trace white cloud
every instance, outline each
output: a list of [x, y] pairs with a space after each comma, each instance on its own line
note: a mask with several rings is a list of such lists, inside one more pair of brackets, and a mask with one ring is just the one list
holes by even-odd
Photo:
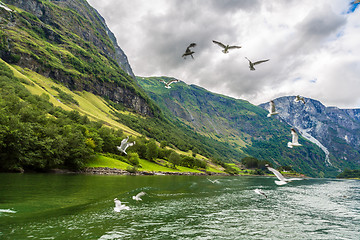
[[[215, 0], [154, 0], [150, 1], [144, 0], [119, 1], [113, 0], [89, 0], [90, 4], [97, 9], [106, 20], [109, 27], [117, 37], [119, 45], [125, 52], [136, 75], [143, 76], [169, 76], [178, 78], [189, 84], [196, 84], [211, 91], [248, 100], [254, 104], [258, 104], [279, 96], [299, 94], [319, 100], [327, 105], [335, 105], [339, 107], [360, 107], [359, 81], [360, 71], [360, 51], [358, 45], [360, 37], [360, 21], [359, 9], [347, 14], [351, 2], [342, 0], [264, 1], [248, 0], [244, 1], [230, 0], [219, 1]], [[229, 44], [241, 45], [242, 49], [236, 49], [227, 54], [223, 54], [220, 48], [210, 41], [216, 40]], [[190, 42], [196, 42], [194, 60], [190, 58], [183, 60], [181, 56]], [[257, 71], [250, 71], [245, 56], [254, 61], [269, 58], [270, 61], [256, 66]]]

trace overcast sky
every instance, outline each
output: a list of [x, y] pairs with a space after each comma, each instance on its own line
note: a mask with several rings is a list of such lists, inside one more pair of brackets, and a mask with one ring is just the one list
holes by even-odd
[[[300, 95], [318, 100], [328, 106], [336, 106], [342, 108], [360, 108], [360, 7], [346, 0], [275, 0], [271, 1], [261, 0], [87, 0], [105, 19], [107, 24], [116, 37], [119, 45], [126, 54], [136, 76], [165, 76], [174, 77], [188, 84], [195, 84], [217, 93], [247, 100], [254, 104], [259, 104], [284, 95]], [[211, 41], [215, 40], [231, 45], [240, 45], [242, 49], [231, 49], [228, 54], [221, 53], [221, 48]], [[189, 57], [185, 60], [181, 57], [188, 45], [192, 42], [196, 43], [194, 58]], [[253, 61], [268, 59], [271, 60], [255, 66], [256, 71], [250, 71], [246, 57]]]

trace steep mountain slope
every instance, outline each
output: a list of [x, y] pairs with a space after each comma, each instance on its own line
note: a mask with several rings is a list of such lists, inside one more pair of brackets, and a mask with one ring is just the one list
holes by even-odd
[[[15, 69], [14, 74], [23, 75], [28, 79], [26, 86], [31, 92], [39, 95], [42, 102], [50, 108], [54, 107], [46, 101], [61, 101], [61, 108], [77, 109], [83, 114], [117, 128], [121, 128], [132, 134], [141, 135], [161, 141], [166, 141], [169, 146], [185, 151], [192, 150], [210, 158], [227, 162], [239, 162], [243, 156], [253, 156], [259, 159], [268, 160], [277, 165], [290, 165], [297, 171], [313, 176], [332, 176], [336, 169], [322, 164], [325, 155], [321, 149], [303, 138], [299, 139], [304, 147], [293, 149], [286, 148], [286, 143], [291, 139], [289, 126], [277, 118], [266, 118], [266, 111], [245, 101], [211, 93], [197, 86], [189, 86], [184, 83], [172, 85], [172, 89], [165, 89], [158, 78], [137, 79], [154, 101], [150, 99], [134, 78], [131, 68], [124, 53], [116, 43], [116, 39], [106, 25], [103, 18], [84, 0], [4, 0], [6, 7], [0, 7], [0, 57]], [[98, 151], [81, 126], [75, 125], [84, 151], [93, 145], [92, 151]], [[83, 97], [95, 104], [100, 110], [97, 115], [81, 102]], [[40, 146], [38, 140], [29, 138], [28, 147]], [[67, 88], [51, 86], [49, 78]], [[22, 96], [17, 96], [16, 104], [21, 103]], [[33, 96], [27, 93], [27, 97], [34, 103]], [[43, 82], [36, 74], [47, 78]], [[49, 120], [46, 114], [39, 118]], [[59, 128], [58, 132], [60, 137], [63, 129]], [[2, 101], [3, 106], [7, 105], [7, 101]], [[4, 118], [8, 124], [13, 123]], [[11, 94], [16, 97], [16, 91]], [[66, 97], [61, 99], [61, 93]], [[31, 156], [25, 159], [31, 161]], [[67, 95], [69, 102], [65, 102]], [[18, 131], [15, 125], [14, 132]], [[7, 81], [4, 77], [3, 84]], [[11, 145], [11, 139], [7, 139]]]
[[[22, 82], [32, 93], [47, 99], [54, 105], [67, 110], [75, 109], [92, 119], [99, 120], [112, 127], [119, 128], [129, 133], [155, 139], [159, 142], [164, 141], [174, 149], [186, 151], [194, 150], [214, 159], [220, 160], [232, 158], [239, 155], [235, 149], [228, 149], [226, 144], [198, 134], [184, 127], [177, 126], [163, 118], [161, 111], [137, 84], [127, 60], [120, 47], [115, 45], [116, 39], [106, 26], [102, 17], [83, 0], [65, 0], [59, 1], [31, 0], [27, 1], [16, 0], [14, 1], [3, 1], [8, 4], [0, 9], [0, 57], [8, 63], [16, 76], [13, 80]], [[50, 79], [57, 83], [61, 83], [65, 88], [52, 84]], [[89, 100], [94, 102], [96, 109], [92, 108]], [[14, 93], [18, 100], [22, 98]], [[61, 95], [68, 99], [62, 99]]]
[[[297, 128], [304, 137], [310, 139], [321, 147], [328, 157], [324, 159], [324, 163], [335, 168], [344, 169], [345, 167], [354, 168], [358, 167], [360, 162], [360, 109], [341, 109], [334, 107], [326, 107], [320, 102], [316, 100], [305, 98], [306, 104], [299, 102], [294, 102], [295, 96], [288, 96], [275, 99], [276, 108], [281, 118], [289, 124]], [[259, 105], [267, 110], [268, 103]]]
[[236, 99], [213, 93], [194, 85], [188, 85], [183, 82], [173, 83], [170, 89], [166, 89], [160, 80], [168, 81], [172, 78], [162, 77], [152, 77], [150, 78], [138, 77], [138, 82], [163, 111], [166, 118], [181, 125], [187, 126], [195, 132], [227, 144], [229, 148], [236, 149], [240, 154], [232, 159], [228, 159], [228, 161], [240, 161], [242, 157], [248, 155], [275, 163], [277, 165], [291, 165], [296, 170], [312, 176], [335, 176], [336, 172], [334, 168], [326, 167], [323, 163], [325, 155], [320, 148], [304, 139], [299, 139], [304, 147], [291, 149], [287, 148], [287, 142], [291, 139], [290, 130], [290, 126], [277, 118], [266, 118], [267, 111], [251, 104], [247, 101]]
[[0, 8], [1, 23], [0, 42], [0, 55], [5, 61], [31, 70], [62, 83], [71, 90], [85, 90], [107, 98], [145, 115], [153, 115], [157, 111], [143, 91], [137, 84], [125, 54], [116, 43], [116, 39], [106, 25], [104, 19], [84, 0], [47, 1], [43, 0], [3, 0], [10, 9]]

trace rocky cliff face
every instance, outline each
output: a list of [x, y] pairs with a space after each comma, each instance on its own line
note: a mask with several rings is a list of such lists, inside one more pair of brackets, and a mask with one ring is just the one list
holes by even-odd
[[[327, 107], [317, 100], [306, 98], [306, 103], [294, 102], [295, 96], [288, 96], [275, 99], [276, 110], [279, 112], [279, 116], [286, 122], [292, 126], [296, 127], [305, 138], [311, 139], [323, 149], [325, 153], [328, 151], [329, 160], [325, 160], [325, 164], [333, 165], [334, 164], [340, 167], [349, 164], [355, 167], [360, 163], [360, 109], [340, 109], [336, 107]], [[269, 103], [259, 105], [268, 110]]]
[[84, 0], [52, 0], [48, 1], [36, 0], [6, 0], [2, 2], [15, 11], [10, 12], [0, 8], [1, 39], [0, 48], [1, 58], [10, 63], [25, 67], [61, 82], [71, 90], [86, 90], [108, 98], [113, 101], [121, 103], [125, 106], [145, 115], [153, 115], [153, 110], [146, 95], [136, 82], [135, 77], [125, 54], [117, 44], [115, 36], [109, 29], [101, 15]]

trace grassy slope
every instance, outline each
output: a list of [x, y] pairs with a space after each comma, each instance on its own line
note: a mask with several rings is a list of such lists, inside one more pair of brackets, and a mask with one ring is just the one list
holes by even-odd
[[[23, 79], [30, 84], [24, 84], [25, 87], [33, 94], [39, 95], [46, 94], [50, 97], [49, 101], [56, 106], [61, 107], [66, 110], [76, 110], [83, 114], [88, 116], [91, 120], [102, 121], [112, 127], [118, 128], [129, 134], [138, 136], [141, 135], [126, 126], [116, 121], [114, 116], [112, 114], [113, 109], [106, 104], [104, 100], [100, 97], [88, 92], [73, 92], [68, 89], [62, 85], [56, 83], [50, 79], [29, 70], [25, 70], [17, 66], [9, 66], [13, 69], [15, 76]], [[52, 87], [56, 87], [60, 89], [73, 97], [79, 104], [79, 106], [75, 105], [76, 104], [67, 105], [57, 100], [56, 95], [58, 94], [56, 90], [52, 89]]]
[[166, 89], [163, 84], [159, 80], [169, 81], [172, 78], [164, 77], [137, 77], [138, 81], [148, 94], [160, 107], [166, 117], [172, 121], [177, 121], [186, 126], [203, 135], [227, 144], [223, 150], [235, 150], [239, 153], [232, 162], [238, 162], [245, 155], [249, 155], [261, 160], [267, 160], [277, 165], [285, 165], [292, 166], [296, 171], [304, 173], [311, 176], [319, 176], [322, 170], [326, 174], [332, 174], [323, 164], [324, 155], [321, 149], [300, 136], [303, 147], [295, 149], [289, 149], [286, 144], [291, 138], [289, 133], [290, 126], [277, 118], [266, 118], [267, 111], [251, 104], [243, 100], [231, 98], [223, 95], [212, 93], [200, 87], [193, 85], [188, 85], [181, 81], [171, 85], [171, 89]]
[[[52, 80], [27, 69], [16, 66], [12, 66], [6, 63], [13, 71], [15, 76], [19, 78], [24, 82], [24, 86], [33, 94], [39, 95], [43, 94], [47, 94], [51, 103], [66, 110], [76, 110], [93, 120], [106, 122], [104, 123], [110, 127], [121, 129], [128, 134], [140, 136], [140, 134], [126, 126], [116, 121], [116, 117], [111, 113], [115, 110], [100, 97], [86, 91], [80, 92], [73, 92], [60, 84], [56, 83]], [[126, 170], [127, 167], [131, 167], [131, 165], [112, 158], [106, 157], [99, 155], [88, 164], [88, 167], [105, 167], [116, 168]], [[140, 163], [142, 167], [138, 169], [141, 171], [178, 172], [199, 172], [201, 171], [183, 167], [177, 167], [177, 169], [164, 167], [148, 161], [140, 159]], [[79, 104], [78, 106], [74, 104], [66, 104], [58, 101], [57, 96], [58, 92], [51, 87], [57, 87], [74, 98]], [[221, 167], [211, 164], [206, 171], [215, 172], [222, 172]], [[191, 151], [187, 152], [183, 152], [177, 149], [175, 151], [180, 154], [191, 156]], [[198, 155], [198, 158], [208, 161], [205, 157]], [[129, 112], [129, 113], [122, 111], [122, 113], [129, 114], [135, 114]]]
[[[201, 171], [185, 167], [179, 166], [176, 167], [176, 169], [164, 166], [162, 166], [153, 162], [141, 159], [139, 162], [141, 166], [142, 167], [138, 168], [139, 171], [156, 172], [187, 172], [200, 173]], [[100, 155], [97, 156], [97, 157], [93, 159], [88, 163], [88, 167], [104, 167], [115, 168], [125, 170], [130, 167], [132, 167], [133, 166], [119, 160], [104, 156]], [[210, 167], [206, 170], [212, 172], [223, 172], [211, 167]], [[170, 165], [170, 163], [167, 164]]]

